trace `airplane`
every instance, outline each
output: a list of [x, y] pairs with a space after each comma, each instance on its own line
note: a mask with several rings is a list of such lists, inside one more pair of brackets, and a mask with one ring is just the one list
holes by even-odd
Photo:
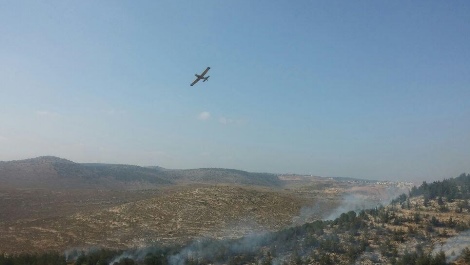
[[208, 78], [211, 76], [204, 77], [205, 74], [209, 71], [210, 67], [207, 67], [202, 73], [201, 75], [195, 74], [196, 78], [197, 76], [196, 80], [195, 80], [189, 85], [192, 86], [198, 82], [199, 80], [203, 79], [203, 82], [208, 81]]

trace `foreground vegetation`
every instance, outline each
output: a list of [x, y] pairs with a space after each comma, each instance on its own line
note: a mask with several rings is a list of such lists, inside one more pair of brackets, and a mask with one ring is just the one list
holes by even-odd
[[62, 255], [55, 253], [38, 254], [0, 255], [0, 265], [32, 264], [30, 265], [57, 264], [97, 265], [102, 264], [143, 264], [147, 265], [166, 264], [371, 264], [375, 263], [384, 264], [422, 265], [429, 264], [435, 265], [444, 264], [470, 264], [470, 248], [457, 249], [450, 253], [445, 253], [442, 247], [470, 228], [470, 175], [463, 174], [458, 177], [429, 184], [425, 182], [419, 187], [415, 187], [407, 194], [401, 195], [389, 205], [357, 212], [353, 211], [341, 214], [336, 220], [323, 221], [319, 220], [299, 226], [287, 228], [277, 232], [249, 236], [238, 239], [226, 240], [202, 239], [185, 246], [157, 247], [129, 250], [99, 250]]

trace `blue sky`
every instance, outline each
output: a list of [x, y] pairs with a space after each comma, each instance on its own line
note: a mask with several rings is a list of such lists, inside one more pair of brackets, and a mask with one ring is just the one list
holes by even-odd
[[[466, 1], [169, 1], [0, 1], [0, 160], [13, 160], [45, 155], [54, 155], [75, 161], [151, 165], [173, 168], [225, 167], [260, 172], [292, 173], [397, 180], [435, 180], [470, 171], [470, 15], [470, 3]], [[194, 74], [202, 71], [211, 66], [209, 81], [190, 87]]]

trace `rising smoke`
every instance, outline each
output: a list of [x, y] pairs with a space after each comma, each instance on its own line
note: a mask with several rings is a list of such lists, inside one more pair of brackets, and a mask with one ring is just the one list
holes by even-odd
[[109, 264], [109, 265], [113, 265], [114, 263], [118, 262], [123, 259], [128, 258], [135, 260], [142, 260], [150, 253], [155, 253], [157, 248], [153, 247], [145, 247], [147, 248], [142, 248], [129, 250], [125, 251], [121, 254], [113, 259]]
[[[253, 255], [258, 252], [264, 246], [270, 245], [274, 239], [271, 234], [265, 231], [263, 232], [260, 225], [254, 220], [246, 219], [246, 226], [239, 223], [231, 225], [231, 228], [243, 232], [244, 236], [237, 239], [220, 239], [202, 238], [194, 240], [184, 247], [175, 247], [171, 253], [167, 253], [168, 261], [169, 265], [181, 265], [185, 264], [190, 260], [222, 261], [227, 262], [228, 257], [233, 257], [239, 255]], [[319, 203], [309, 207], [303, 207], [300, 211], [298, 216], [293, 219], [293, 225], [299, 226], [313, 220], [323, 219], [324, 220], [334, 220], [342, 214], [350, 211], [354, 211], [358, 212], [365, 209], [375, 208], [379, 205], [383, 205], [387, 204], [394, 198], [404, 192], [394, 188], [389, 188], [373, 195], [361, 193], [348, 193], [342, 196], [340, 205], [334, 209], [329, 211], [325, 215], [325, 205]], [[155, 253], [159, 249], [155, 247], [145, 247], [137, 249], [128, 250], [113, 258], [109, 264], [111, 265], [126, 258], [142, 261], [147, 255]], [[283, 250], [279, 249], [277, 256], [270, 262], [273, 264], [280, 264], [290, 257], [287, 251], [282, 255]]]
[[452, 262], [456, 260], [461, 254], [464, 249], [466, 248], [470, 248], [470, 230], [466, 230], [468, 231], [463, 232], [456, 236], [448, 239], [445, 243], [446, 244], [440, 245], [440, 244], [434, 247], [433, 254], [436, 254], [442, 251], [445, 253], [446, 257], [446, 262]]
[[229, 257], [237, 255], [255, 253], [261, 245], [265, 244], [267, 240], [267, 234], [254, 234], [235, 240], [223, 240], [201, 239], [194, 241], [178, 253], [169, 257], [168, 261], [170, 265], [182, 265], [186, 264], [187, 260], [195, 259], [210, 260], [223, 260]]
[[359, 212], [359, 211], [376, 207], [378, 206], [378, 201], [372, 200], [368, 197], [364, 195], [360, 194], [347, 194], [342, 197], [342, 201], [339, 207], [335, 208], [328, 216], [323, 219], [328, 220], [333, 220], [339, 217], [343, 213], [351, 211]]
[[383, 206], [390, 204], [393, 199], [397, 198], [401, 194], [409, 192], [409, 188], [406, 187], [400, 188], [394, 185], [392, 185], [376, 191], [372, 194], [350, 193], [343, 196], [343, 202], [341, 206], [335, 209], [336, 210], [325, 219], [327, 220], [333, 220], [340, 216], [343, 212], [355, 211], [357, 212], [362, 210], [371, 209], [375, 208], [382, 205]]

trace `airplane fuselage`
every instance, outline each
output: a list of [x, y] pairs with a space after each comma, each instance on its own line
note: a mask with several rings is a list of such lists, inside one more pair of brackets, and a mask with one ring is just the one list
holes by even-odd
[[211, 76], [204, 77], [207, 72], [209, 71], [210, 67], [207, 67], [202, 73], [201, 75], [197, 74], [194, 75], [198, 78], [189, 85], [192, 86], [198, 82], [198, 81], [202, 79], [203, 81], [204, 82], [209, 80], [207, 79]]
[[195, 76], [199, 79], [203, 79], [204, 81], [203, 82], [207, 81], [209, 77], [210, 76], [206, 77], [205, 77], [201, 75], [195, 74]]

